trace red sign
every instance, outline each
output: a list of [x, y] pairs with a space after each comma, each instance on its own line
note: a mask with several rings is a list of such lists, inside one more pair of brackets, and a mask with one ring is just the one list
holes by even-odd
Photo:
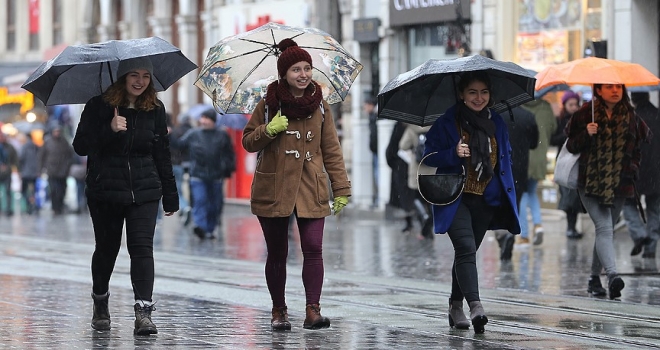
[[275, 21], [271, 20], [270, 15], [265, 15], [263, 16], [259, 16], [256, 24], [247, 24], [246, 27], [246, 31], [249, 31], [253, 29], [257, 28], [270, 22], [273, 22], [284, 25], [284, 21], [280, 20]]
[[29, 0], [29, 33], [31, 34], [35, 34], [39, 32], [39, 0]]

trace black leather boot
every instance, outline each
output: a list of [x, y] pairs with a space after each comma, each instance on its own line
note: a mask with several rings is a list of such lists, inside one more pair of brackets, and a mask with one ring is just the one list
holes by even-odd
[[94, 303], [93, 310], [93, 317], [91, 323], [92, 328], [98, 330], [111, 330], [111, 323], [108, 304], [109, 298], [109, 292], [104, 295], [95, 295], [93, 292], [91, 295], [93, 299]]

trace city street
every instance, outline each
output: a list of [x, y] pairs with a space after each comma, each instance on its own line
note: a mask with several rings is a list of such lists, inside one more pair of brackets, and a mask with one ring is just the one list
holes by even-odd
[[258, 222], [245, 204], [227, 203], [218, 239], [201, 241], [181, 224], [181, 216], [164, 218], [156, 229], [156, 277], [154, 298], [157, 302], [153, 317], [160, 333], [155, 336], [133, 336], [133, 296], [130, 288], [128, 255], [123, 245], [111, 283], [110, 309], [113, 329], [104, 333], [90, 328], [92, 310], [90, 262], [95, 243], [88, 214], [53, 216], [47, 208], [38, 216], [17, 215], [0, 219], [0, 349], [385, 349], [639, 349], [660, 348], [660, 276], [656, 260], [630, 256], [632, 243], [624, 227], [615, 234], [618, 270], [626, 284], [620, 301], [590, 297], [586, 291], [593, 246], [593, 229], [587, 216], [582, 217], [583, 240], [567, 240], [564, 234], [565, 223], [561, 212], [544, 210], [545, 241], [539, 246], [515, 247], [511, 262], [500, 262], [498, 245], [493, 233], [489, 233], [478, 255], [482, 302], [489, 318], [485, 334], [475, 334], [473, 330], [450, 330], [447, 319], [452, 249], [449, 238], [440, 234], [432, 241], [418, 239], [416, 233], [402, 233], [403, 221], [385, 220], [382, 212], [355, 211], [349, 206], [340, 217], [330, 217], [326, 222], [324, 243], [325, 283], [321, 299], [322, 313], [333, 322], [328, 330], [303, 330], [305, 302], [300, 270], [302, 259], [295, 228], [291, 235], [286, 299], [293, 328], [290, 332], [270, 332], [270, 300], [264, 277], [265, 246]]

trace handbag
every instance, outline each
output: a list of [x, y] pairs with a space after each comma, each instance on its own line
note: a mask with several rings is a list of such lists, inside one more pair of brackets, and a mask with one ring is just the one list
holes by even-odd
[[462, 193], [465, 185], [466, 177], [465, 167], [462, 164], [462, 173], [446, 174], [420, 174], [419, 168], [426, 158], [439, 152], [432, 152], [423, 157], [418, 166], [417, 175], [418, 190], [422, 198], [430, 204], [442, 206], [448, 205], [456, 201]]
[[573, 154], [568, 151], [566, 146], [567, 140], [563, 145], [563, 146], [557, 158], [554, 173], [554, 182], [561, 186], [571, 189], [578, 189], [578, 172], [579, 164], [578, 160], [581, 154]]

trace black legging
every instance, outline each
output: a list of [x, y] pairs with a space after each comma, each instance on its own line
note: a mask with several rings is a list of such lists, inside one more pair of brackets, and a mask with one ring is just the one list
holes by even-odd
[[159, 201], [153, 201], [138, 205], [134, 204], [122, 206], [115, 203], [102, 202], [89, 199], [88, 204], [94, 227], [95, 237], [95, 249], [92, 259], [93, 292], [98, 295], [105, 294], [109, 289], [109, 283], [121, 245], [124, 222], [126, 223], [126, 238], [128, 252], [131, 260], [130, 271], [135, 300], [141, 300], [152, 301], [154, 277], [153, 240]]
[[486, 204], [483, 196], [464, 193], [454, 218], [449, 228], [448, 233], [454, 248], [454, 263], [452, 269], [452, 281], [451, 300], [462, 301], [464, 297], [468, 302], [479, 301], [478, 277], [476, 263], [476, 253], [483, 239], [494, 214], [495, 208]]

